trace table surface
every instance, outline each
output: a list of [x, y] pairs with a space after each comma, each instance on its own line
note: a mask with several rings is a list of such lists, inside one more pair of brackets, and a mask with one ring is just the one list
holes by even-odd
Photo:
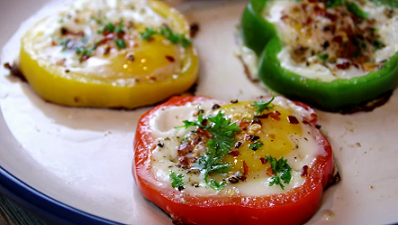
[[36, 216], [29, 212], [28, 212], [20, 207], [12, 201], [4, 196], [0, 195], [0, 225], [49, 225], [36, 217]]

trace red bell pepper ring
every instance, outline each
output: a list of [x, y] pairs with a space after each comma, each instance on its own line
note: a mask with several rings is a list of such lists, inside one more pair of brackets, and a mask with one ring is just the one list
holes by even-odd
[[[159, 207], [172, 217], [175, 223], [192, 224], [213, 224], [217, 225], [230, 224], [301, 224], [309, 220], [317, 211], [321, 203], [323, 191], [332, 177], [334, 171], [334, 167], [331, 144], [328, 141], [315, 126], [316, 120], [316, 115], [312, 113], [311, 118], [304, 122], [310, 126], [311, 132], [315, 139], [324, 150], [326, 154], [321, 154], [316, 157], [312, 166], [306, 171], [303, 185], [293, 188], [286, 192], [281, 194], [274, 194], [262, 196], [238, 196], [229, 197], [225, 195], [201, 196], [181, 192], [162, 181], [158, 181], [151, 170], [152, 159], [152, 152], [156, 143], [149, 127], [150, 120], [154, 115], [158, 111], [168, 107], [182, 106], [188, 103], [200, 103], [211, 99], [204, 97], [190, 97], [174, 97], [144, 114], [139, 121], [136, 132], [134, 145], [135, 153], [133, 167], [133, 173], [138, 189], [144, 197]], [[302, 106], [302, 103], [297, 105]]]

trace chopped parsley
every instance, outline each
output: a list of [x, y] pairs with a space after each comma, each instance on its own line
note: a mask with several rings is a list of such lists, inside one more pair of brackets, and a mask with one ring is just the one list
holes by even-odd
[[369, 14], [363, 11], [356, 3], [352, 2], [347, 2], [346, 4], [348, 11], [355, 15], [356, 16], [360, 18], [361, 18], [365, 19], [369, 17]]
[[102, 32], [103, 33], [106, 31], [110, 32], [108, 33], [113, 33], [115, 31], [116, 27], [114, 24], [110, 23], [106, 24]]
[[163, 36], [167, 39], [174, 44], [182, 43], [180, 44], [185, 48], [191, 45], [193, 43], [188, 39], [186, 38], [185, 34], [177, 34], [173, 32], [170, 28], [166, 26], [163, 26], [157, 29], [159, 30], [157, 31], [152, 28], [146, 28], [145, 32], [141, 33], [142, 38], [147, 41], [154, 35], [158, 34]]
[[265, 109], [269, 109], [271, 108], [270, 104], [274, 99], [274, 95], [268, 102], [264, 102], [261, 100], [256, 102], [251, 105], [254, 107], [259, 109], [254, 113], [257, 115], [261, 114]]
[[123, 34], [124, 32], [123, 22], [121, 21], [116, 28], [115, 31], [117, 34]]
[[337, 6], [341, 6], [345, 4], [346, 2], [346, 0], [326, 0], [325, 3], [326, 7], [331, 8], [333, 8]]
[[92, 53], [95, 49], [95, 47], [93, 46], [89, 46], [83, 47], [85, 46], [80, 46], [76, 48], [76, 54], [80, 56], [82, 61], [83, 57], [89, 57], [93, 54]]
[[384, 44], [382, 41], [375, 39], [376, 40], [372, 40], [372, 43], [375, 49], [380, 49], [386, 46]]
[[117, 45], [118, 49], [125, 49], [126, 48], [126, 44], [124, 40], [119, 38], [115, 40], [115, 44]]
[[152, 28], [146, 28], [145, 32], [141, 33], [141, 37], [145, 40], [147, 41], [154, 35], [158, 33]]
[[279, 185], [284, 191], [284, 186], [281, 181], [286, 184], [289, 184], [292, 177], [291, 172], [292, 168], [288, 165], [287, 160], [282, 157], [278, 160], [274, 157], [270, 156], [265, 157], [265, 159], [270, 163], [272, 170], [274, 174], [271, 178], [270, 186], [277, 185]]
[[255, 151], [259, 149], [259, 148], [263, 146], [263, 143], [261, 141], [257, 141], [249, 145], [249, 147], [250, 149]]
[[173, 188], [177, 188], [185, 186], [184, 185], [183, 179], [184, 175], [182, 174], [176, 174], [175, 172], [171, 171], [170, 173], [171, 185]]
[[[208, 180], [208, 175], [211, 173], [227, 173], [232, 165], [222, 162], [223, 157], [228, 154], [231, 149], [234, 145], [236, 141], [235, 137], [236, 133], [240, 131], [240, 128], [235, 123], [231, 123], [231, 119], [226, 119], [224, 114], [220, 110], [216, 116], [208, 116], [204, 119], [201, 110], [198, 117], [198, 121], [190, 121], [184, 120], [184, 125], [176, 128], [184, 128], [186, 129], [193, 126], [201, 128], [209, 131], [213, 135], [213, 139], [212, 139], [206, 144], [207, 146], [206, 153], [201, 155], [197, 163], [197, 168], [205, 172], [204, 180], [209, 187], [217, 191], [226, 185], [226, 181], [218, 182], [213, 179]], [[205, 123], [205, 119], [210, 123], [207, 124]]]
[[317, 55], [317, 56], [319, 59], [324, 61], [328, 59], [329, 57], [329, 55], [327, 54], [323, 54], [321, 55]]

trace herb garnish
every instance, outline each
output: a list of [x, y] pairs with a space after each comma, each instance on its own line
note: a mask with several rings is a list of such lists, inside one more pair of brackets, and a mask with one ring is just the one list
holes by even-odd
[[121, 21], [118, 25], [115, 30], [117, 34], [123, 34], [124, 32], [123, 22]]
[[361, 18], [365, 19], [369, 17], [369, 14], [363, 11], [356, 3], [352, 2], [347, 2], [346, 4], [348, 11], [355, 15], [356, 16], [360, 18]]
[[325, 5], [327, 6], [325, 7], [332, 8], [333, 8], [337, 6], [341, 6], [345, 4], [346, 2], [346, 0], [326, 0]]
[[110, 32], [108, 33], [112, 33], [114, 32], [116, 28], [114, 24], [110, 23], [106, 24], [102, 32], [103, 33], [106, 31]]
[[327, 54], [323, 54], [321, 55], [317, 55], [317, 56], [319, 59], [324, 61], [328, 59], [329, 57], [329, 55]]
[[[184, 128], [186, 129], [192, 126], [198, 127], [204, 130], [208, 130], [214, 137], [206, 144], [207, 146], [206, 153], [201, 155], [197, 163], [199, 169], [205, 172], [204, 180], [208, 186], [217, 191], [226, 185], [226, 181], [218, 182], [213, 179], [208, 180], [208, 175], [213, 172], [216, 173], [227, 173], [232, 165], [222, 162], [223, 157], [228, 154], [236, 141], [235, 137], [236, 133], [240, 131], [240, 128], [235, 123], [231, 123], [231, 119], [226, 119], [224, 114], [220, 110], [216, 116], [208, 116], [204, 119], [201, 110], [198, 117], [198, 121], [190, 121], [184, 120], [184, 125], [176, 128]], [[210, 122], [207, 125], [206, 121]]]
[[268, 105], [273, 101], [275, 97], [273, 96], [268, 102], [264, 102], [261, 100], [252, 104], [253, 108], [254, 107], [259, 109], [254, 113], [257, 115], [261, 114], [265, 109], [269, 109], [272, 107]]
[[164, 36], [167, 39], [174, 44], [176, 44], [181, 43], [181, 44], [184, 48], [189, 46], [193, 43], [188, 39], [186, 38], [184, 34], [175, 34], [170, 28], [166, 26], [163, 26], [157, 29], [159, 30], [157, 31], [152, 28], [146, 28], [145, 32], [141, 33], [142, 38], [147, 41], [154, 35], [157, 34]]
[[170, 178], [172, 181], [171, 186], [174, 188], [178, 188], [184, 186], [184, 183], [182, 179], [183, 179], [184, 175], [182, 174], [177, 174], [173, 171], [171, 171], [170, 174]]
[[279, 185], [284, 191], [284, 186], [281, 181], [282, 180], [284, 184], [289, 184], [290, 181], [292, 176], [291, 173], [292, 168], [288, 165], [287, 160], [282, 157], [278, 160], [274, 157], [270, 156], [266, 156], [265, 159], [270, 163], [272, 170], [274, 174], [271, 178], [270, 186], [273, 186], [274, 184]]
[[158, 33], [152, 28], [146, 28], [145, 32], [141, 33], [141, 37], [145, 40], [147, 41], [154, 35]]
[[261, 141], [257, 141], [249, 145], [249, 147], [250, 149], [255, 151], [259, 149], [259, 148], [263, 146], [263, 143]]
[[115, 42], [116, 46], [117, 44], [118, 49], [125, 49], [126, 48], [126, 44], [124, 40], [122, 39], [116, 39]]

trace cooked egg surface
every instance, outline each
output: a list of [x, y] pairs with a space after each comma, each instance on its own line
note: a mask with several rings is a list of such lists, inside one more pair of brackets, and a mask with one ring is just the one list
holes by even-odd
[[169, 97], [187, 90], [196, 80], [198, 61], [195, 49], [189, 39], [187, 23], [179, 13], [162, 2], [153, 0], [79, 0], [39, 22], [23, 36], [19, 64], [20, 68], [35, 91], [46, 100], [64, 105], [104, 107], [121, 107], [132, 108], [156, 103]]
[[150, 82], [155, 79], [162, 80], [167, 78], [171, 79], [173, 74], [180, 74], [181, 57], [185, 49], [179, 45], [175, 45], [162, 36], [156, 36], [150, 41], [144, 41], [140, 35], [148, 28], [156, 29], [164, 25], [171, 26], [168, 20], [151, 8], [145, 0], [121, 1], [95, 0], [93, 1], [77, 1], [65, 10], [40, 22], [32, 31], [31, 53], [38, 60], [43, 60], [46, 64], [58, 66], [81, 75], [102, 78], [113, 79], [117, 82], [119, 78], [130, 80], [127, 82]]
[[382, 6], [378, 6], [371, 2], [354, 0], [348, 1], [357, 4], [368, 16], [367, 20], [353, 17], [346, 6], [326, 7], [324, 2], [304, 0], [300, 2], [294, 1], [269, 1], [263, 12], [264, 18], [275, 25], [284, 46], [278, 56], [281, 66], [302, 76], [328, 82], [340, 78], [347, 79], [364, 75], [378, 69], [387, 60], [398, 51], [398, 45], [394, 38], [398, 35], [398, 11]]
[[[201, 104], [188, 104], [176, 107], [166, 107], [152, 115], [149, 128], [156, 142], [152, 154], [152, 165], [151, 169], [156, 179], [160, 181], [166, 188], [171, 185], [170, 175], [171, 171], [184, 175], [183, 180], [185, 184], [183, 192], [192, 195], [197, 195], [260, 196], [285, 192], [295, 187], [302, 185], [305, 179], [301, 175], [302, 170], [305, 165], [311, 167], [313, 160], [317, 155], [326, 153], [314, 138], [309, 126], [303, 123], [306, 118], [310, 118], [310, 112], [281, 97], [277, 97], [272, 103], [273, 107], [267, 113], [269, 118], [261, 118], [254, 124], [255, 114], [252, 106], [253, 102], [241, 102], [233, 104], [228, 104], [212, 101], [208, 101]], [[224, 157], [223, 161], [232, 165], [228, 173], [210, 175], [211, 179], [231, 181], [219, 192], [208, 187], [204, 181], [204, 172], [199, 170], [195, 169], [195, 163], [185, 164], [186, 160], [197, 158], [206, 148], [206, 143], [202, 142], [195, 144], [193, 151], [187, 155], [183, 157], [177, 152], [196, 138], [193, 127], [186, 129], [182, 128], [176, 129], [175, 127], [183, 125], [183, 120], [198, 121], [198, 110], [203, 110], [204, 115], [216, 115], [220, 109], [234, 123], [238, 124], [242, 131], [235, 136], [239, 147], [235, 146], [230, 151], [234, 154], [229, 154]], [[277, 185], [270, 186], [271, 177], [266, 171], [271, 166], [262, 159], [268, 155], [278, 158], [285, 157], [292, 169], [292, 178], [289, 184], [285, 184], [284, 191]], [[255, 137], [256, 141], [261, 141], [264, 145], [253, 151], [249, 146], [254, 143], [249, 137]], [[237, 179], [238, 174], [246, 173], [244, 181]], [[219, 109], [214, 109], [216, 104], [222, 105]], [[297, 123], [291, 121], [297, 118]], [[246, 170], [242, 164], [246, 164]]]

